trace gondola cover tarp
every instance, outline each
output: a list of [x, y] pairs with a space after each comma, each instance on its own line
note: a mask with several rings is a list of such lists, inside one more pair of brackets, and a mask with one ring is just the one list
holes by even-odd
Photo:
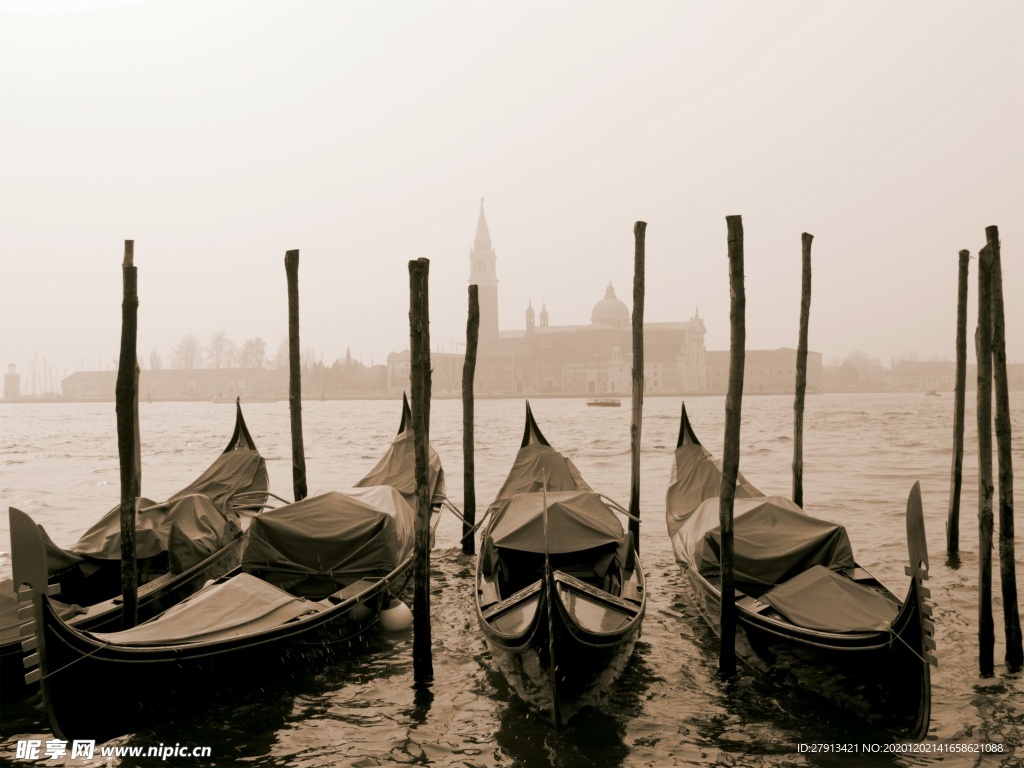
[[[412, 429], [406, 429], [397, 435], [385, 454], [374, 468], [362, 479], [356, 483], [356, 487], [389, 486], [396, 488], [405, 500], [414, 510], [417, 506], [415, 468], [415, 447]], [[432, 501], [438, 501], [446, 494], [444, 473], [439, 455], [432, 447], [428, 447], [428, 476], [429, 494]]]
[[258, 515], [251, 521], [242, 557], [242, 569], [295, 594], [321, 597], [362, 578], [386, 576], [411, 552], [414, 534], [414, 512], [397, 490], [389, 486], [374, 486], [316, 496]]
[[[497, 496], [496, 500], [509, 498], [517, 494], [539, 492], [545, 488], [549, 491], [592, 491], [572, 461], [553, 448], [539, 443], [532, 443], [521, 448], [518, 452], [512, 468]], [[541, 479], [546, 476], [546, 487]]]
[[552, 554], [580, 551], [608, 544], [618, 544], [624, 536], [622, 525], [618, 518], [596, 493], [580, 491], [519, 494], [500, 503], [494, 513], [499, 516], [491, 531], [491, 539], [496, 546], [521, 551], [536, 553], [545, 553], [544, 510], [545, 497], [548, 508], [548, 551]]
[[[240, 534], [231, 506], [231, 499], [239, 493], [266, 492], [268, 484], [265, 461], [256, 451], [241, 449], [221, 454], [199, 478], [160, 505], [144, 497], [139, 499], [136, 521], [136, 555], [140, 560], [168, 552], [172, 570], [179, 572], [216, 551]], [[119, 560], [121, 556], [120, 508], [118, 504], [85, 533], [65, 554], [76, 558], [83, 557], [95, 560]], [[48, 549], [51, 575], [57, 566], [56, 553]]]
[[[180, 572], [201, 561], [240, 535], [240, 530], [236, 522], [228, 516], [208, 496], [193, 493], [159, 505], [154, 505], [146, 499], [139, 499], [140, 506], [149, 505], [136, 514], [136, 556], [140, 559], [151, 558], [167, 551], [172, 572]], [[115, 507], [87, 532], [70, 551], [79, 555], [98, 560], [119, 560], [121, 555], [120, 509]]]
[[[831, 569], [849, 568], [855, 565], [851, 546], [845, 527], [809, 516], [791, 500], [778, 496], [734, 500], [734, 571], [736, 580], [768, 585], [779, 584], [815, 565], [822, 565]], [[718, 572], [720, 566], [719, 557], [721, 537], [718, 498], [710, 498], [703, 502], [679, 529], [673, 540], [673, 547], [677, 561], [698, 569], [700, 573]]]
[[[721, 462], [713, 459], [711, 455], [702, 445], [689, 443], [677, 447], [675, 451], [671, 477], [666, 499], [667, 519], [669, 538], [674, 537], [681, 526], [700, 504], [708, 499], [720, 496], [722, 479]], [[739, 473], [736, 480], [735, 498], [752, 498], [764, 495]]]
[[295, 597], [248, 574], [241, 573], [222, 583], [209, 586], [187, 600], [174, 606], [158, 617], [131, 629], [113, 633], [89, 633], [99, 640], [122, 645], [143, 646], [156, 646], [222, 640], [279, 626], [289, 620], [314, 611], [313, 604], [304, 599]]
[[831, 632], [867, 632], [887, 630], [899, 612], [899, 607], [877, 591], [856, 583], [842, 575], [822, 566], [814, 566], [761, 596], [760, 601], [771, 605], [791, 622], [805, 628]]

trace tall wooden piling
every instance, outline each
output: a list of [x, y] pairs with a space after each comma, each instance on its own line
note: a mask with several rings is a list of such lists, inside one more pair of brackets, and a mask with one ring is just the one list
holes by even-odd
[[1011, 434], [1005, 342], [1005, 326], [999, 234], [996, 226], [986, 227], [987, 244], [992, 253], [991, 276], [991, 296], [993, 375], [995, 400], [995, 429], [997, 444], [999, 491], [999, 530], [998, 545], [1006, 646], [1005, 662], [1011, 670], [1019, 670], [1024, 664], [1024, 653], [1019, 612], [1015, 568]]
[[468, 290], [468, 308], [466, 352], [464, 364], [462, 386], [463, 412], [464, 493], [462, 550], [465, 555], [475, 554], [475, 536], [472, 535], [475, 522], [475, 460], [474, 453], [475, 445], [474, 422], [474, 383], [479, 331], [480, 312], [477, 285], [469, 285]]
[[725, 431], [720, 498], [721, 562], [722, 580], [721, 585], [720, 652], [719, 675], [723, 677], [733, 677], [736, 671], [735, 635], [736, 623], [734, 572], [733, 511], [736, 484], [739, 466], [741, 411], [745, 356], [745, 296], [743, 266], [743, 230], [741, 216], [727, 216], [731, 305], [730, 310], [731, 340], [730, 345], [730, 362], [726, 408]]
[[640, 460], [644, 375], [644, 353], [643, 336], [645, 285], [645, 240], [646, 222], [636, 221], [634, 227], [634, 239], [635, 243], [632, 323], [632, 400], [631, 433], [631, 484], [629, 510], [631, 516], [629, 527], [636, 551], [640, 552]]
[[977, 410], [979, 461], [979, 630], [979, 668], [982, 675], [992, 675], [994, 670], [994, 632], [992, 610], [992, 568], [993, 500], [991, 390], [992, 353], [991, 348], [991, 281], [992, 249], [987, 244], [979, 253], [978, 324], [976, 334], [977, 376]]
[[420, 684], [433, 680], [432, 648], [430, 618], [430, 529], [431, 501], [428, 482], [428, 461], [430, 389], [430, 371], [428, 287], [429, 259], [421, 258], [409, 262], [410, 288], [410, 326], [412, 423], [415, 452], [415, 471], [417, 494], [417, 512], [415, 526], [414, 585], [414, 631], [413, 646], [414, 680]]
[[115, 388], [119, 462], [120, 467], [121, 585], [123, 603], [122, 612], [124, 629], [134, 627], [137, 622], [138, 602], [138, 574], [136, 556], [136, 511], [139, 488], [137, 484], [140, 471], [136, 465], [138, 448], [137, 421], [137, 323], [138, 309], [137, 270], [133, 262], [134, 240], [125, 240], [122, 270], [123, 288], [121, 342], [118, 371]]
[[298, 284], [299, 250], [286, 251], [285, 263], [288, 291], [289, 357], [290, 376], [289, 381], [289, 397], [291, 425], [293, 482], [294, 501], [300, 501], [307, 496], [307, 485], [302, 426], [301, 405], [301, 355], [299, 335], [299, 307]]
[[802, 236], [802, 287], [797, 356], [794, 410], [794, 439], [793, 478], [793, 501], [798, 506], [803, 507], [802, 484], [803, 420], [806, 388], [809, 314], [811, 299], [811, 246], [814, 236], [805, 232]]
[[959, 518], [962, 483], [966, 370], [966, 334], [969, 260], [970, 255], [968, 250], [960, 250], [959, 254], [958, 293], [956, 336], [956, 363], [954, 404], [953, 447], [950, 494], [946, 531], [947, 535], [947, 555], [951, 557], [959, 553]]

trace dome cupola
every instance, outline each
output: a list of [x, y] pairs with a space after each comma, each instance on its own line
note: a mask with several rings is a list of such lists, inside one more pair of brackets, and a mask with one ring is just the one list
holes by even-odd
[[617, 299], [610, 281], [603, 299], [596, 303], [592, 312], [591, 323], [609, 325], [615, 327], [628, 327], [631, 321], [629, 310], [623, 302]]

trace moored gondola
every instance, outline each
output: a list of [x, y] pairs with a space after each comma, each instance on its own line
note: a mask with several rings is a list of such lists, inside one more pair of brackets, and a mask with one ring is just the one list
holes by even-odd
[[[918, 740], [927, 736], [931, 703], [930, 667], [934, 662], [934, 630], [924, 585], [928, 567], [919, 485], [915, 483], [907, 504], [907, 528], [910, 559], [908, 592], [903, 602], [856, 561], [844, 527], [811, 517], [787, 498], [765, 496], [740, 474], [734, 504], [734, 557], [737, 656], [783, 685], [798, 687], [897, 737]], [[720, 624], [721, 596], [719, 505], [721, 469], [695, 435], [684, 405], [666, 505], [668, 530], [674, 551], [700, 614], [717, 633]]]
[[[139, 558], [138, 618], [144, 621], [164, 611], [201, 588], [208, 580], [222, 576], [240, 563], [241, 536], [251, 514], [263, 508], [268, 498], [269, 481], [265, 461], [257, 450], [245, 422], [240, 404], [236, 399], [236, 419], [233, 433], [224, 451], [196, 480], [161, 504], [140, 498], [137, 520], [136, 548]], [[63, 551], [39, 528], [44, 542], [44, 564], [52, 609], [71, 625], [84, 630], [109, 631], [121, 628], [122, 616], [120, 561], [120, 507], [115, 507], [88, 530], [73, 547]], [[0, 596], [5, 606], [0, 647], [2, 698], [5, 704], [25, 697], [37, 689], [34, 681], [26, 682], [19, 610], [13, 582], [5, 582]], [[20, 555], [12, 550], [16, 565]]]
[[[28, 585], [20, 596], [33, 616], [29, 626], [32, 654], [27, 661], [42, 679], [43, 700], [53, 731], [59, 738], [103, 741], [175, 718], [193, 715], [210, 704], [277, 678], [284, 670], [305, 666], [342, 648], [375, 625], [383, 608], [407, 586], [411, 563], [415, 513], [396, 487], [379, 485], [317, 495], [254, 516], [244, 539], [240, 566], [156, 617], [129, 630], [114, 632], [84, 631], [63, 621], [45, 591], [44, 544], [37, 525], [16, 509], [10, 511], [15, 560], [14, 583]], [[439, 463], [430, 473], [432, 487], [438, 488]], [[431, 523], [436, 526], [441, 507], [434, 506]]]
[[476, 577], [477, 618], [497, 666], [520, 699], [548, 715], [559, 728], [582, 708], [599, 703], [625, 667], [641, 629], [646, 603], [644, 576], [631, 534], [625, 531], [616, 513], [627, 514], [619, 505], [591, 489], [570, 460], [551, 447], [541, 432], [527, 403], [525, 434], [513, 467], [488, 512], [490, 519], [483, 535]]

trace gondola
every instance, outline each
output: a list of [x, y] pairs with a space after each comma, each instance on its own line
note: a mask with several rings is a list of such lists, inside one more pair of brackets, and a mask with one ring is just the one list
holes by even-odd
[[[919, 484], [915, 483], [907, 504], [907, 531], [911, 566], [906, 569], [910, 582], [903, 602], [856, 562], [844, 527], [811, 517], [785, 497], [765, 495], [739, 475], [734, 504], [734, 562], [737, 656], [783, 685], [796, 687], [824, 700], [870, 726], [904, 739], [921, 740], [928, 734], [931, 702], [930, 672], [935, 644], [928, 590], [921, 584], [927, 577], [928, 562]], [[722, 470], [695, 436], [684, 406], [666, 506], [668, 530], [674, 551], [698, 610], [714, 631], [719, 632], [721, 605], [719, 499]]]
[[552, 448], [537, 426], [527, 402], [524, 438], [510, 473], [489, 510], [489, 520], [483, 534], [476, 576], [476, 609], [478, 621], [496, 664], [516, 694], [532, 707], [550, 716], [557, 728], [563, 726], [581, 709], [600, 702], [625, 667], [640, 631], [646, 607], [644, 576], [631, 533], [624, 530], [616, 512], [627, 514], [621, 506], [591, 489], [571, 460]]
[[[151, 620], [119, 632], [84, 631], [63, 621], [45, 592], [44, 543], [38, 527], [22, 511], [10, 509], [15, 584], [25, 584], [34, 635], [29, 641], [36, 651], [26, 662], [39, 667], [44, 703], [53, 733], [59, 738], [104, 741], [178, 717], [193, 715], [209, 705], [275, 679], [288, 669], [305, 666], [344, 647], [376, 624], [382, 609], [407, 586], [413, 559], [415, 513], [395, 487], [379, 485], [323, 494], [263, 512], [253, 518], [242, 542], [241, 565]], [[435, 506], [431, 526], [435, 527], [441, 511]]]
[[[239, 564], [242, 533], [251, 512], [260, 510], [267, 502], [269, 481], [265, 461], [257, 450], [242, 415], [240, 402], [236, 400], [236, 420], [233, 434], [223, 452], [200, 477], [161, 504], [140, 498], [136, 540], [139, 563], [138, 617], [144, 622], [200, 589], [208, 580], [221, 576]], [[119, 505], [106, 514], [67, 551], [56, 546], [40, 528], [44, 543], [46, 575], [54, 609], [71, 625], [83, 630], [108, 631], [122, 627]], [[12, 581], [5, 580], [0, 596], [4, 606], [0, 650], [3, 701], [7, 704], [32, 694], [39, 686], [26, 682], [18, 606]]]

